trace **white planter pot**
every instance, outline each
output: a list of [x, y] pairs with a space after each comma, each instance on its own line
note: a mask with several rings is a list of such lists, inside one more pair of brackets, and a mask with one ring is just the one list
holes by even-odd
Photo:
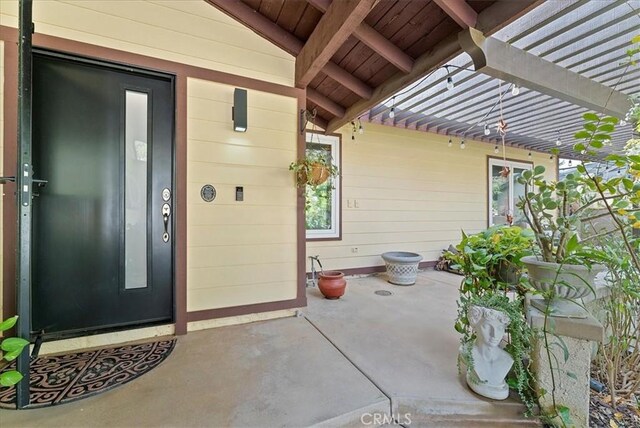
[[416, 281], [419, 262], [422, 260], [422, 256], [416, 253], [406, 252], [387, 252], [382, 254], [382, 257], [385, 262], [388, 278], [388, 282], [398, 285], [413, 285]]

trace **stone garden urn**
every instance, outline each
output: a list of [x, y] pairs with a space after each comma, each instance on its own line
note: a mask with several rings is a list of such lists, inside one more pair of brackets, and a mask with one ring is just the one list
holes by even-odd
[[383, 253], [381, 256], [385, 262], [388, 279], [388, 282], [398, 285], [412, 285], [416, 282], [419, 263], [422, 259], [422, 256], [416, 253], [396, 251]]

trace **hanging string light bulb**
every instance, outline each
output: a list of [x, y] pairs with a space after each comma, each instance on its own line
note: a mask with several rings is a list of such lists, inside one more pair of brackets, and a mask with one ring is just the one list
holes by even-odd
[[392, 105], [391, 109], [389, 113], [389, 118], [392, 119], [395, 117], [395, 95], [392, 99]]
[[557, 146], [561, 146], [562, 144], [562, 142], [560, 136], [560, 132], [558, 129], [557, 134], [557, 138], [555, 144]]
[[511, 93], [513, 96], [517, 96], [520, 92], [520, 88], [519, 87], [517, 84], [513, 84], [512, 86]]
[[364, 129], [361, 122], [360, 117], [358, 120], [359, 127], [358, 128], [358, 133], [362, 135], [363, 133], [364, 135]]
[[448, 141], [448, 147], [452, 147], [452, 140], [451, 137]]
[[499, 146], [496, 144], [494, 148], [494, 153], [497, 154], [498, 154], [500, 150], [499, 151]]
[[448, 74], [447, 79], [447, 89], [450, 90], [454, 89], [454, 82], [452, 77], [449, 71], [449, 67], [448, 66], [444, 67], [446, 68]]
[[485, 123], [484, 128], [484, 135], [486, 136], [490, 135], [490, 131], [491, 132], [488, 124]]
[[532, 154], [530, 150], [528, 153], [528, 159], [532, 159]]
[[351, 121], [352, 130], [352, 134], [351, 138], [353, 142], [355, 140], [356, 126], [355, 122], [353, 121]]
[[572, 160], [570, 159], [568, 163], [568, 166], [571, 167], [572, 165]]
[[461, 139], [460, 148], [461, 149], [465, 149], [466, 147], [464, 139], [462, 141]]

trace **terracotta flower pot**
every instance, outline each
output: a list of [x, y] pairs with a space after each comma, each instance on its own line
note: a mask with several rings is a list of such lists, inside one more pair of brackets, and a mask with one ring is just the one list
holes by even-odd
[[318, 286], [322, 294], [328, 299], [337, 299], [344, 295], [346, 286], [346, 281], [342, 272], [334, 271], [329, 271], [320, 273], [319, 277]]

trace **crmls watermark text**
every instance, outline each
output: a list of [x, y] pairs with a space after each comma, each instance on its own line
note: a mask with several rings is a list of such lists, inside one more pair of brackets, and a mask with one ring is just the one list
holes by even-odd
[[411, 420], [411, 414], [409, 413], [399, 414], [401, 413], [391, 413], [393, 414], [381, 413], [376, 412], [374, 413], [366, 413], [362, 414], [360, 420], [363, 425], [371, 426], [394, 425], [410, 425], [412, 421]]

